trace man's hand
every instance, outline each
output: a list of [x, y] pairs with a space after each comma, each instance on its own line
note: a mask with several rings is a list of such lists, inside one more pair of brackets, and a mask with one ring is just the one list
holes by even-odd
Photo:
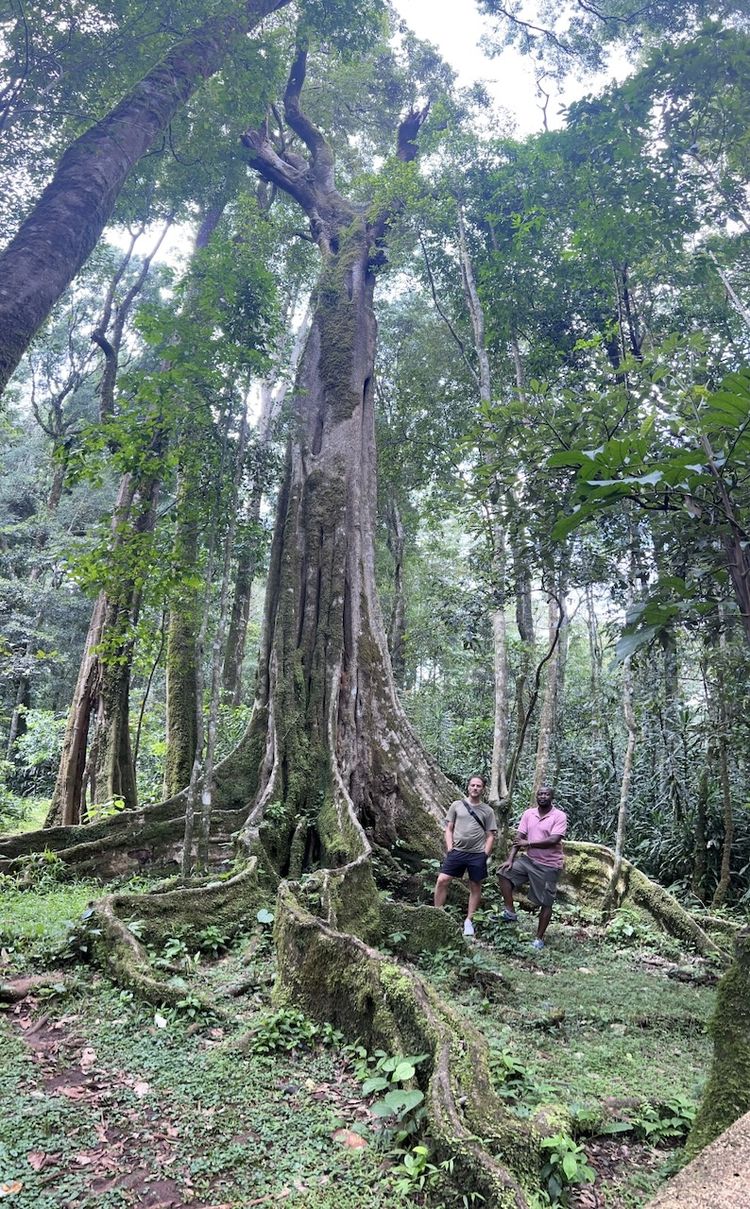
[[508, 858], [504, 864], [500, 866], [500, 871], [511, 869], [519, 849], [527, 847], [525, 841], [523, 844], [515, 843], [511, 846], [509, 853]]

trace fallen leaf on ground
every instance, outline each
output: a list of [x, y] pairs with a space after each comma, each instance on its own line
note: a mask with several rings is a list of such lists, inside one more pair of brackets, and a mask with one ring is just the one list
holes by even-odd
[[15, 1195], [22, 1190], [23, 1186], [22, 1181], [15, 1180], [13, 1181], [4, 1182], [0, 1184], [0, 1197], [6, 1197]]
[[151, 1089], [149, 1084], [144, 1081], [138, 1081], [133, 1085], [133, 1090], [137, 1097], [142, 1098], [150, 1094]]
[[357, 1149], [361, 1149], [367, 1146], [366, 1140], [359, 1134], [347, 1129], [337, 1129], [332, 1135], [333, 1140], [350, 1148]]
[[36, 1152], [32, 1151], [27, 1154], [27, 1160], [30, 1166], [36, 1171], [41, 1170], [48, 1158], [47, 1154], [43, 1152]]

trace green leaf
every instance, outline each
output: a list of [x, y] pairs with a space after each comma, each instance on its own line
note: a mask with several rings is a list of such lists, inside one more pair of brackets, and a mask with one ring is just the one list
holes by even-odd
[[578, 1169], [578, 1162], [577, 1157], [573, 1154], [568, 1153], [563, 1156], [562, 1161], [563, 1170], [568, 1179], [571, 1180], [576, 1176]]
[[656, 624], [643, 627], [639, 630], [623, 634], [619, 639], [616, 645], [615, 658], [621, 662], [633, 655], [645, 645], [653, 640], [664, 626]]
[[402, 1061], [395, 1069], [392, 1074], [392, 1082], [406, 1082], [414, 1076], [415, 1070], [414, 1066], [409, 1061]]
[[368, 1078], [362, 1085], [362, 1091], [365, 1096], [373, 1092], [383, 1090], [389, 1087], [389, 1081], [385, 1077], [379, 1076]]

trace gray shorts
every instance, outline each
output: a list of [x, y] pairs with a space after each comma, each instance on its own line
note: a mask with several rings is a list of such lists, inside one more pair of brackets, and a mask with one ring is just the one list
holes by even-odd
[[516, 856], [511, 869], [500, 869], [500, 876], [506, 878], [516, 888], [528, 883], [530, 891], [530, 897], [541, 906], [551, 907], [555, 899], [559, 877], [562, 869], [540, 865], [524, 854]]

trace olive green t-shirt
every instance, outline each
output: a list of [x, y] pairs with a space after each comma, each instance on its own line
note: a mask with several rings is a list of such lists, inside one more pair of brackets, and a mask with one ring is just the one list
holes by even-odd
[[488, 833], [498, 830], [494, 812], [488, 804], [480, 803], [470, 808], [484, 824], [486, 830], [471, 816], [467, 802], [458, 799], [451, 804], [446, 819], [446, 826], [453, 824], [453, 848], [469, 852], [483, 852]]

